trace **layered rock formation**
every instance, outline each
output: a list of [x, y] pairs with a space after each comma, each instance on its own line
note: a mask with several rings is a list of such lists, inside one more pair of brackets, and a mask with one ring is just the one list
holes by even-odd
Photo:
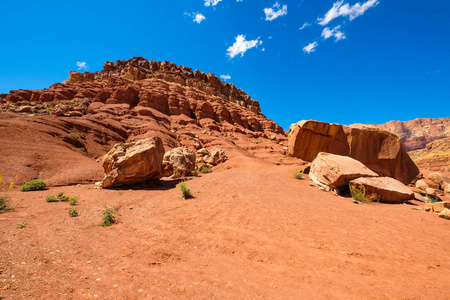
[[449, 138], [439, 139], [427, 144], [424, 149], [410, 151], [409, 154], [411, 157], [420, 168], [428, 169], [433, 171], [437, 171], [450, 172], [450, 136]]
[[409, 121], [392, 121], [376, 126], [384, 130], [397, 134], [402, 140], [404, 146], [407, 151], [415, 150], [425, 148], [426, 144], [439, 139], [450, 137], [450, 117], [445, 118], [440, 118], [436, 119], [426, 118], [421, 118]]
[[[70, 77], [63, 83], [55, 83], [50, 88], [43, 90], [15, 90], [2, 99], [7, 102], [14, 103], [30, 102], [43, 103], [62, 115], [70, 114], [78, 116], [88, 113], [97, 113], [114, 105], [121, 105], [118, 114], [147, 115], [154, 115], [156, 111], [168, 116], [176, 116], [183, 115], [188, 118], [178, 120], [179, 123], [194, 122], [206, 127], [219, 128], [226, 123], [237, 126], [241, 131], [248, 130], [258, 132], [285, 133], [281, 127], [261, 114], [259, 103], [242, 90], [238, 89], [231, 83], [225, 83], [211, 73], [207, 74], [168, 62], [161, 62], [149, 61], [141, 57], [136, 57], [132, 59], [105, 63], [102, 71], [93, 73], [81, 73], [74, 71], [70, 72]], [[65, 109], [61, 107], [55, 108], [55, 102], [68, 101], [83, 101], [82, 106], [75, 109], [67, 104]]]

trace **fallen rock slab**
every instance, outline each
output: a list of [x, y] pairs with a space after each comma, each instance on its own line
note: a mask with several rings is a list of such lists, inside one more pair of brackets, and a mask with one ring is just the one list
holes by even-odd
[[379, 196], [379, 201], [386, 203], [402, 203], [406, 201], [414, 199], [414, 193], [409, 188], [399, 181], [393, 178], [389, 177], [376, 177], [372, 178], [359, 178], [350, 182], [350, 185], [355, 188], [359, 188], [364, 185], [366, 195], [373, 195]]
[[319, 184], [323, 184], [330, 187], [339, 189], [346, 188], [351, 180], [363, 177], [374, 177], [379, 176], [360, 162], [350, 157], [322, 152], [317, 155], [317, 156], [312, 163], [309, 175], [313, 182]]
[[164, 152], [164, 147], [161, 138], [157, 137], [153, 137], [129, 143], [117, 143], [106, 155], [103, 164], [104, 171], [106, 175], [102, 182], [101, 186], [105, 188], [122, 185], [132, 184], [148, 180], [154, 178], [159, 178], [162, 171], [162, 163]]

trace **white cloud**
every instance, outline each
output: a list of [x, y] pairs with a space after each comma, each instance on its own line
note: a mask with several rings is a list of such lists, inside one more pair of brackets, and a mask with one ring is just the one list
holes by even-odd
[[298, 29], [301, 30], [302, 30], [312, 25], [309, 23], [305, 23]]
[[335, 37], [335, 41], [340, 41], [338, 40], [346, 39], [345, 33], [339, 30], [340, 29], [340, 25], [338, 26], [337, 26], [332, 29], [331, 29], [328, 27], [324, 28], [321, 35], [325, 39], [327, 39], [331, 37]]
[[359, 2], [351, 6], [347, 3], [343, 5], [344, 1], [345, 0], [341, 0], [334, 3], [331, 9], [325, 14], [323, 18], [318, 18], [319, 24], [323, 26], [327, 25], [331, 21], [340, 16], [348, 17], [351, 21], [357, 17], [363, 15], [366, 10], [379, 4], [379, 0], [369, 0], [365, 2], [361, 5]]
[[243, 35], [238, 35], [235, 39], [235, 40], [234, 44], [227, 49], [227, 54], [230, 58], [231, 59], [233, 58], [239, 54], [241, 54], [241, 56], [244, 56], [244, 53], [248, 50], [262, 44], [263, 42], [259, 40], [260, 38], [259, 36], [256, 40], [251, 40], [247, 41], [245, 36]]
[[205, 0], [205, 1], [204, 5], [207, 6], [215, 6], [220, 2], [223, 0]]
[[222, 74], [221, 76], [220, 74], [220, 78], [224, 81], [230, 80], [231, 78], [232, 77], [228, 74], [226, 75]]
[[78, 70], [84, 69], [85, 70], [89, 69], [88, 68], [88, 66], [86, 62], [81, 62], [77, 61], [76, 65], [78, 66]]
[[196, 13], [194, 18], [194, 22], [198, 23], [199, 25], [204, 19], [205, 21], [205, 16], [200, 13]]
[[283, 5], [281, 8], [281, 5], [277, 2], [270, 8], [264, 8], [264, 12], [266, 16], [265, 20], [267, 21], [271, 21], [281, 16], [287, 15], [287, 5]]
[[315, 51], [317, 46], [318, 46], [318, 43], [316, 42], [312, 42], [314, 43], [311, 43], [304, 47], [303, 50], [304, 52], [309, 54], [310, 53]]

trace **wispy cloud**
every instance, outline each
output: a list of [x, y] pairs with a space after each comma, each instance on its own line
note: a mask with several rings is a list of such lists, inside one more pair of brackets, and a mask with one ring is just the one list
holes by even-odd
[[227, 54], [230, 58], [231, 59], [240, 54], [241, 54], [241, 57], [244, 56], [245, 52], [250, 49], [262, 44], [264, 42], [260, 41], [260, 37], [254, 40], [251, 40], [247, 41], [245, 35], [238, 35], [235, 39], [235, 40], [234, 44], [227, 49]]
[[86, 62], [81, 62], [77, 61], [76, 65], [78, 66], [78, 70], [83, 70], [81, 69], [87, 70], [89, 66], [88, 66]]
[[348, 17], [351, 21], [357, 17], [363, 15], [368, 9], [373, 7], [379, 4], [379, 0], [369, 0], [361, 4], [359, 2], [351, 6], [348, 3], [344, 4], [344, 0], [342, 0], [334, 3], [331, 9], [325, 14], [323, 18], [318, 18], [318, 23], [323, 26], [327, 25], [331, 21], [341, 16]]
[[204, 5], [208, 7], [209, 6], [215, 6], [220, 2], [223, 0], [205, 0], [205, 1]]
[[340, 26], [341, 25], [337, 26], [332, 29], [331, 29], [328, 27], [324, 28], [321, 35], [325, 39], [327, 39], [331, 37], [335, 37], [335, 41], [346, 39], [345, 33], [341, 31], [340, 30]]
[[228, 74], [226, 75], [222, 74], [221, 76], [220, 74], [220, 78], [224, 81], [230, 80], [231, 78], [232, 77]]
[[304, 47], [303, 50], [304, 52], [309, 54], [310, 53], [315, 51], [317, 46], [318, 46], [318, 43], [316, 42], [312, 42], [314, 43], [311, 43]]
[[305, 23], [298, 29], [301, 30], [302, 30], [310, 26], [311, 26], [311, 24], [306, 22], [307, 23]]
[[271, 21], [281, 16], [287, 15], [287, 5], [285, 5], [281, 6], [277, 1], [271, 8], [264, 8], [264, 12], [266, 17], [265, 20], [267, 21]]

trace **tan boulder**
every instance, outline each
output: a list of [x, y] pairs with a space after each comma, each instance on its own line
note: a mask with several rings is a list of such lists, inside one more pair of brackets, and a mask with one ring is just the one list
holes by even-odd
[[436, 190], [432, 188], [426, 188], [425, 191], [426, 194], [430, 195], [434, 195], [436, 194]]
[[450, 202], [446, 202], [448, 201], [444, 202], [437, 202], [433, 203], [433, 210], [435, 213], [439, 213], [446, 209], [450, 209]]
[[317, 155], [317, 156], [312, 163], [309, 175], [313, 182], [335, 188], [345, 188], [351, 180], [362, 177], [375, 177], [378, 175], [365, 166], [360, 162], [350, 157], [322, 152]]
[[444, 218], [448, 220], [450, 220], [450, 208], [449, 210], [448, 208], [443, 210], [439, 213], [439, 217]]
[[345, 133], [343, 129], [342, 125], [325, 123], [311, 120], [308, 121], [304, 120], [291, 125], [288, 134], [288, 150], [290, 155], [306, 161], [312, 161], [317, 156], [319, 152], [324, 152], [342, 155], [349, 155], [349, 147]]
[[364, 185], [366, 195], [373, 195], [379, 196], [379, 201], [387, 203], [402, 203], [408, 200], [414, 199], [414, 194], [409, 188], [399, 181], [393, 178], [389, 177], [375, 177], [371, 178], [359, 178], [350, 182], [350, 185], [355, 188], [359, 188]]
[[216, 165], [222, 163], [227, 160], [227, 158], [226, 154], [222, 149], [218, 148], [214, 148], [210, 151], [210, 155], [213, 159], [213, 165]]
[[347, 135], [350, 151], [349, 156], [360, 161], [380, 176], [386, 176], [394, 178], [406, 185], [413, 181], [419, 173], [419, 170], [402, 145], [400, 137], [390, 132], [382, 130], [376, 127], [372, 126], [356, 124], [357, 125], [344, 126], [344, 130]]
[[425, 191], [428, 188], [428, 184], [422, 179], [421, 179], [417, 181], [415, 185], [418, 188]]
[[163, 159], [163, 176], [169, 176], [175, 174], [178, 176], [183, 176], [191, 174], [195, 167], [196, 160], [196, 156], [195, 152], [185, 147], [179, 147], [171, 150], [165, 153]]
[[106, 174], [102, 182], [102, 187], [106, 188], [114, 186], [130, 184], [141, 182], [150, 179], [160, 177], [162, 170], [162, 161], [164, 153], [164, 147], [161, 138], [157, 137], [153, 137], [129, 143], [117, 143], [106, 155], [103, 162], [103, 167]]

